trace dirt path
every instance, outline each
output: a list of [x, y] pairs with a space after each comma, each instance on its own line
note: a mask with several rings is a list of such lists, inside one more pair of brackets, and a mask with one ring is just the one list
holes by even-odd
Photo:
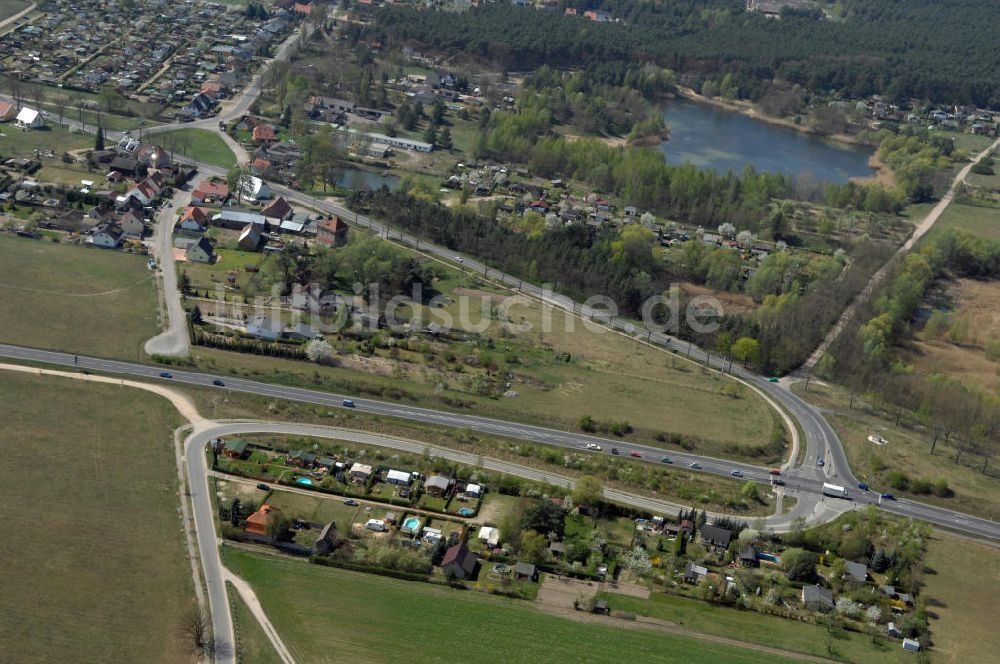
[[803, 365], [802, 369], [809, 370], [813, 368], [854, 315], [860, 303], [869, 299], [893, 266], [907, 254], [915, 245], [933, 226], [951, 203], [960, 184], [964, 182], [972, 167], [1000, 146], [1000, 138], [975, 157], [957, 173], [948, 190], [942, 198], [916, 227], [912, 235], [882, 267], [871, 278], [866, 286], [846, 308], [837, 322], [821, 343]]
[[295, 660], [283, 643], [280, 637], [264, 611], [254, 591], [246, 581], [229, 571], [225, 569], [225, 578], [227, 582], [231, 583], [260, 624], [277, 654], [284, 664], [295, 664]]

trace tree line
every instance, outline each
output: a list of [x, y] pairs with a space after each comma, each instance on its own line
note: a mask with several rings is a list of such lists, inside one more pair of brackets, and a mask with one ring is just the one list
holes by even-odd
[[[669, 3], [638, 3], [621, 0], [603, 0], [595, 5], [623, 21], [594, 24], [583, 18], [496, 3], [461, 12], [420, 10], [399, 6], [386, 6], [376, 12], [374, 23], [365, 30], [366, 36], [479, 57], [511, 70], [533, 69], [542, 65], [573, 66], [594, 62], [652, 62], [686, 75], [700, 87], [704, 81], [720, 82], [729, 73], [730, 95], [756, 100], [768, 92], [775, 78], [798, 84], [810, 90], [856, 98], [880, 93], [897, 102], [912, 98], [1000, 107], [1000, 51], [989, 46], [1000, 41], [992, 4], [978, 0], [956, 0], [947, 4], [926, 0], [898, 3], [891, 0], [841, 0], [835, 7], [838, 20], [828, 20], [818, 12], [784, 9], [781, 20], [769, 20], [758, 12], [747, 12], [739, 0], [681, 0]], [[563, 5], [591, 9], [593, 4], [569, 0]]]

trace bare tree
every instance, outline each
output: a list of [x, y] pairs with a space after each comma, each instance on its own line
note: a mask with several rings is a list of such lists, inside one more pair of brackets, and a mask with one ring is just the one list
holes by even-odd
[[207, 618], [201, 609], [197, 604], [192, 604], [182, 617], [180, 628], [181, 637], [193, 652], [200, 655], [210, 653], [214, 646], [210, 637], [210, 626]]
[[33, 83], [31, 87], [31, 95], [37, 110], [41, 110], [41, 104], [45, 97], [45, 92], [43, 86], [39, 83]]

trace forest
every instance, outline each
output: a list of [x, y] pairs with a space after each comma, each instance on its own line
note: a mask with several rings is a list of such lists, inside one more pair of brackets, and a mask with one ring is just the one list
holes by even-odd
[[831, 21], [818, 12], [785, 10], [780, 20], [769, 20], [759, 13], [745, 11], [743, 0], [678, 0], [670, 3], [605, 0], [596, 3], [568, 0], [564, 6], [605, 10], [622, 22], [595, 23], [585, 18], [497, 3], [461, 11], [425, 11], [389, 5], [379, 10], [367, 36], [477, 57], [509, 70], [532, 70], [542, 65], [576, 67], [591, 63], [646, 62], [673, 69], [699, 90], [704, 81], [718, 82], [729, 73], [731, 95], [756, 101], [767, 92], [774, 78], [798, 84], [813, 92], [857, 98], [879, 93], [899, 103], [915, 98], [941, 103], [963, 103], [1000, 108], [1000, 27], [994, 3], [983, 0], [914, 0], [902, 3], [891, 0], [840, 0], [833, 7]]

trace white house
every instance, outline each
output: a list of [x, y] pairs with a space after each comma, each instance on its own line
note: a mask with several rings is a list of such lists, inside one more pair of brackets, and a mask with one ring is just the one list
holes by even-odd
[[95, 246], [106, 248], [116, 248], [122, 243], [123, 231], [119, 226], [110, 224], [103, 224], [97, 228], [92, 237], [92, 241]]
[[389, 469], [386, 478], [386, 483], [402, 486], [407, 486], [411, 484], [412, 480], [412, 474], [409, 472]]
[[271, 193], [267, 184], [261, 178], [254, 176], [245, 176], [240, 179], [239, 186], [240, 196], [245, 200], [259, 201], [271, 198]]
[[464, 495], [469, 498], [480, 498], [482, 491], [482, 487], [477, 484], [468, 484], [465, 489]]
[[500, 537], [500, 531], [494, 527], [482, 526], [478, 532], [477, 539], [484, 542], [491, 547], [495, 547], [499, 543]]
[[247, 334], [264, 340], [273, 341], [277, 340], [281, 336], [282, 325], [280, 320], [276, 320], [270, 316], [258, 315], [249, 320], [246, 327]]
[[44, 119], [39, 111], [26, 107], [22, 107], [15, 119], [17, 127], [23, 129], [35, 129], [44, 126]]
[[142, 238], [145, 231], [145, 226], [142, 218], [135, 214], [133, 211], [129, 210], [122, 214], [118, 221], [122, 230], [126, 236], [137, 238]]

